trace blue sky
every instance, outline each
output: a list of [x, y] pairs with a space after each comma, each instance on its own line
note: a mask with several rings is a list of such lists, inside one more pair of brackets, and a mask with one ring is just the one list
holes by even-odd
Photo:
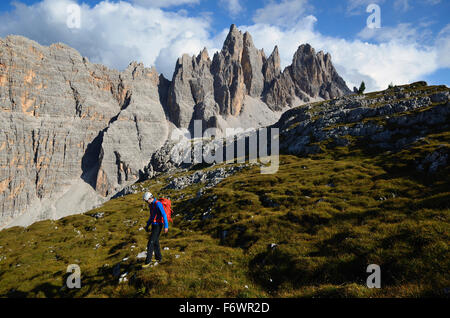
[[[402, 84], [418, 80], [425, 80], [432, 84], [450, 84], [450, 1], [444, 0], [269, 0], [256, 1], [248, 0], [133, 0], [127, 1], [23, 0], [11, 2], [3, 0], [0, 4], [0, 37], [15, 34], [25, 35], [43, 45], [59, 42], [63, 42], [73, 47], [93, 62], [102, 63], [112, 68], [123, 69], [132, 61], [136, 60], [148, 66], [154, 66], [167, 77], [171, 78], [176, 59], [184, 53], [197, 54], [203, 47], [207, 47], [211, 57], [221, 47], [230, 25], [234, 22], [241, 30], [250, 32], [257, 47], [265, 50], [266, 55], [270, 54], [275, 44], [279, 46], [283, 66], [289, 65], [296, 48], [303, 43], [310, 43], [317, 51], [322, 50], [329, 52], [336, 67], [351, 89], [364, 80], [369, 90], [384, 89], [389, 83]], [[381, 27], [374, 29], [367, 28], [367, 19], [373, 12], [365, 12], [368, 4], [378, 4], [380, 11]], [[67, 9], [69, 5], [77, 5], [80, 10], [79, 25], [68, 27], [67, 20], [70, 13]]]

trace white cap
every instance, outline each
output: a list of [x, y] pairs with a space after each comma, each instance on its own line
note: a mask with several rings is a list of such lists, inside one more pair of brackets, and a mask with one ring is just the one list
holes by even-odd
[[151, 198], [153, 198], [153, 195], [149, 192], [145, 192], [143, 196], [143, 200], [146, 201], [147, 201]]

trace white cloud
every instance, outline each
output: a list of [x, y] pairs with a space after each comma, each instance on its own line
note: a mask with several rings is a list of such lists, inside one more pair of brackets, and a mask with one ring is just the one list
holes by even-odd
[[[293, 55], [301, 43], [310, 43], [318, 51], [322, 50], [331, 54], [333, 63], [350, 88], [357, 86], [364, 80], [368, 91], [374, 90], [385, 89], [390, 83], [399, 84], [409, 83], [421, 79], [426, 75], [431, 73], [443, 65], [438, 58], [438, 53], [435, 47], [423, 47], [412, 41], [398, 41], [386, 38], [387, 42], [377, 43], [369, 43], [359, 39], [349, 40], [322, 35], [313, 28], [317, 20], [314, 16], [306, 16], [296, 26], [288, 29], [266, 24], [258, 24], [242, 27], [251, 33], [256, 46], [264, 48], [266, 55], [270, 53], [274, 46], [278, 45], [283, 68], [291, 63]], [[445, 46], [440, 50], [444, 54]]]
[[394, 27], [368, 28], [367, 26], [356, 35], [363, 40], [373, 40], [377, 42], [387, 42], [394, 41], [392, 42], [411, 43], [416, 42], [423, 43], [432, 38], [432, 33], [427, 27], [430, 25], [426, 23], [413, 24], [409, 23], [400, 23]]
[[[173, 57], [186, 53], [194, 54], [199, 52], [204, 46], [213, 47], [212, 40], [209, 33], [210, 23], [206, 17], [189, 17], [184, 13], [167, 12], [157, 8], [147, 8], [136, 6], [127, 2], [114, 2], [102, 1], [93, 7], [83, 4], [81, 8], [81, 29], [71, 29], [67, 27], [67, 6], [77, 2], [69, 0], [45, 0], [30, 6], [17, 3], [14, 11], [5, 15], [1, 16], [0, 36], [5, 36], [9, 34], [19, 34], [30, 38], [44, 45], [48, 45], [55, 42], [63, 42], [79, 50], [81, 54], [88, 57], [92, 62], [101, 63], [114, 68], [123, 69], [133, 60], [141, 61], [148, 66], [156, 64], [157, 69], [170, 79], [177, 59]], [[171, 55], [166, 54], [169, 48]]]
[[306, 42], [315, 36], [314, 30], [314, 24], [317, 20], [314, 16], [310, 15], [298, 21], [294, 28], [284, 28], [279, 26], [261, 23], [248, 26], [240, 26], [238, 27], [244, 31], [248, 31], [252, 36], [254, 43], [257, 48], [263, 48], [268, 57], [276, 45], [278, 46], [281, 61], [281, 65], [283, 68], [291, 64], [293, 56], [299, 45]]
[[182, 5], [191, 4], [199, 4], [201, 0], [131, 0], [131, 2], [142, 6], [149, 7], [160, 8], [164, 8]]
[[[67, 27], [67, 5], [76, 3], [71, 0], [46, 0], [32, 5], [16, 4], [16, 9], [10, 13], [0, 16], [0, 36], [11, 34], [21, 34], [45, 45], [57, 42], [63, 42], [75, 48], [92, 61], [123, 70], [132, 60], [142, 62], [147, 66], [155, 65], [167, 78], [171, 79], [176, 60], [184, 53], [198, 54], [203, 47], [207, 47], [211, 57], [221, 47], [228, 32], [228, 27], [215, 35], [210, 33], [212, 16], [204, 15], [192, 18], [186, 11], [170, 12], [154, 7], [137, 6], [127, 2], [113, 2], [103, 1], [92, 7], [85, 4], [81, 5], [81, 29], [71, 29]], [[372, 34], [363, 29], [357, 39], [345, 39], [323, 35], [315, 29], [315, 25], [319, 21], [312, 15], [304, 15], [309, 11], [306, 0], [300, 0], [295, 4], [291, 1], [269, 2], [267, 6], [258, 10], [254, 18], [255, 23], [238, 27], [251, 33], [256, 47], [264, 49], [268, 57], [276, 44], [279, 48], [280, 56], [283, 68], [292, 62], [292, 57], [300, 44], [309, 42], [317, 51], [322, 50], [331, 53], [333, 63], [350, 88], [364, 80], [368, 90], [385, 89], [389, 83], [400, 84], [419, 80], [442, 67], [450, 67], [450, 25], [446, 26], [438, 35], [436, 41], [432, 41], [428, 45], [418, 44], [417, 39], [427, 33], [422, 28], [413, 28], [408, 24], [400, 24], [395, 27], [381, 29]], [[287, 8], [291, 9], [292, 24], [286, 24], [281, 19]], [[291, 7], [301, 4], [297, 11]], [[365, 0], [351, 0], [362, 4]], [[269, 8], [273, 9], [273, 16], [269, 15]]]
[[421, 1], [427, 3], [425, 4], [435, 5], [440, 3], [442, 1], [440, 0], [423, 0]]
[[307, 0], [284, 0], [277, 2], [271, 0], [267, 5], [262, 8], [257, 9], [253, 17], [253, 21], [256, 23], [271, 24], [283, 26], [293, 26], [298, 22], [300, 18], [304, 16], [307, 11], [310, 7]]
[[450, 53], [449, 55], [450, 49], [450, 24], [447, 24], [440, 32], [437, 37], [436, 42], [436, 43], [438, 58], [442, 67], [450, 68]]
[[347, 0], [347, 6], [346, 8], [347, 14], [354, 15], [360, 14], [364, 12], [365, 12], [366, 9], [368, 5], [373, 3], [379, 5], [385, 2], [385, 0]]
[[409, 10], [411, 8], [409, 2], [409, 0], [395, 0], [394, 4], [394, 8], [397, 10], [405, 12]]
[[371, 85], [365, 85], [371, 90], [385, 89], [391, 81], [395, 84], [404, 84], [419, 80], [426, 74], [430, 73], [437, 69], [436, 56], [436, 52], [432, 49], [419, 47], [415, 44], [402, 44], [395, 42], [390, 42], [378, 44], [372, 44], [358, 40], [350, 41], [340, 41], [336, 42], [335, 39], [324, 38], [324, 46], [331, 54], [336, 64], [343, 66], [344, 71], [343, 76], [347, 80], [350, 87], [359, 85], [358, 75], [368, 76], [372, 81]]
[[236, 16], [243, 11], [244, 8], [243, 7], [240, 2], [240, 0], [220, 0], [220, 4], [225, 7], [232, 17]]

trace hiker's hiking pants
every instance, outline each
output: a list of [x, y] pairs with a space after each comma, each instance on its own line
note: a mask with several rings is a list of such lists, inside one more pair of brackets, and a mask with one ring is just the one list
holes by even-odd
[[164, 225], [162, 224], [152, 224], [151, 232], [147, 247], [147, 255], [145, 263], [147, 264], [151, 262], [153, 253], [153, 250], [155, 253], [155, 259], [159, 262], [161, 262], [162, 258], [159, 241], [160, 236], [162, 229]]

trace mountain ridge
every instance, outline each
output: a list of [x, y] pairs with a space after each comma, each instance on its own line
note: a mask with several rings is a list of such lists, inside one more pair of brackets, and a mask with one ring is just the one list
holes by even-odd
[[[160, 172], [129, 187], [124, 192], [93, 210], [59, 219], [36, 222], [27, 228], [11, 227], [0, 232], [0, 270], [3, 274], [0, 295], [6, 297], [312, 297], [363, 297], [448, 297], [450, 259], [448, 245], [450, 229], [450, 89], [443, 85], [430, 87], [423, 81], [366, 94], [345, 96], [337, 99], [311, 103], [287, 110], [273, 126], [279, 128], [280, 142], [279, 171], [274, 174], [261, 174], [259, 164], [227, 162], [208, 166], [192, 164], [186, 167], [170, 161], [170, 147], [166, 144], [152, 156], [151, 166]], [[167, 235], [160, 237], [164, 262], [142, 269], [148, 237], [143, 228], [148, 218], [148, 210], [142, 200], [142, 193], [147, 191], [172, 199], [173, 222]], [[67, 264], [77, 264], [81, 270], [81, 289], [66, 288]], [[366, 282], [371, 273], [366, 270], [371, 263], [381, 267], [381, 288], [370, 288]], [[212, 141], [204, 140], [204, 149], [211, 148]], [[185, 145], [192, 148], [195, 139]]]
[[[193, 57], [184, 54], [177, 62], [172, 80], [166, 79], [153, 68], [147, 68], [141, 63], [133, 62], [123, 71], [114, 70], [100, 64], [92, 64], [76, 50], [62, 43], [53, 44], [47, 47], [21, 36], [9, 36], [0, 40], [0, 118], [3, 128], [0, 140], [2, 155], [0, 162], [0, 228], [9, 225], [27, 225], [39, 219], [56, 218], [69, 214], [82, 212], [103, 202], [140, 178], [154, 153], [159, 150], [174, 130], [193, 130], [193, 120], [202, 120], [203, 128], [216, 127], [223, 130], [229, 127], [256, 128], [273, 124], [285, 109], [315, 99], [321, 100], [327, 87], [338, 87], [332, 67], [321, 62], [321, 55], [312, 50], [300, 55], [311, 61], [312, 73], [307, 71], [309, 66], [301, 63], [291, 69], [299, 69], [294, 78], [281, 72], [277, 47], [267, 60], [262, 50], [256, 49], [248, 32], [243, 34], [235, 25], [231, 25], [229, 33], [222, 49], [210, 59], [206, 50]], [[297, 80], [310, 80], [309, 73], [316, 79], [309, 87], [311, 96], [301, 90], [304, 85]], [[332, 92], [343, 95], [351, 92], [346, 86]]]

